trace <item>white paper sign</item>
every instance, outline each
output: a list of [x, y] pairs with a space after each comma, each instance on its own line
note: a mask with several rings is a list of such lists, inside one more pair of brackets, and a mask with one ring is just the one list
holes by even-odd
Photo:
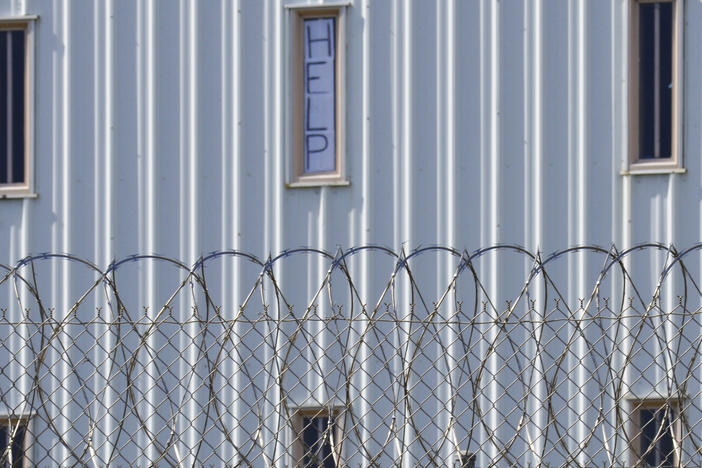
[[336, 162], [335, 121], [336, 110], [335, 103], [335, 18], [330, 18], [304, 19], [304, 78], [303, 82], [304, 110], [304, 172], [313, 172], [334, 171]]

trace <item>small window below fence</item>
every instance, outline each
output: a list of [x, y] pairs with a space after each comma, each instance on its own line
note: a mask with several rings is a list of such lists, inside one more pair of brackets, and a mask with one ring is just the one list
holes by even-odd
[[340, 468], [340, 451], [342, 435], [341, 426], [337, 412], [326, 409], [301, 409], [295, 417], [293, 430], [295, 438], [293, 449], [293, 454], [295, 461], [294, 466], [298, 468]]
[[30, 460], [31, 440], [28, 428], [28, 419], [24, 418], [8, 418], [4, 419], [0, 419], [0, 468], [23, 468], [31, 466]]
[[648, 400], [632, 402], [631, 422], [632, 430], [631, 444], [632, 460], [632, 466], [641, 467], [676, 468], [680, 467], [681, 433], [679, 413], [676, 405], [665, 401]]
[[455, 468], [475, 468], [476, 460], [476, 454], [470, 451], [460, 452], [456, 459], [456, 463], [454, 464]]

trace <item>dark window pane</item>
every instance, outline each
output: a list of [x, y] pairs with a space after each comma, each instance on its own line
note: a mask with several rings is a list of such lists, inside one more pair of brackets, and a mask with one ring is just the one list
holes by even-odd
[[24, 181], [24, 167], [25, 141], [24, 137], [25, 107], [25, 31], [11, 31], [12, 39], [12, 51], [13, 77], [12, 81], [13, 87], [12, 91], [13, 101], [13, 145], [12, 158], [13, 162], [12, 167], [11, 182], [20, 183]]
[[13, 467], [14, 468], [19, 468], [23, 466], [24, 456], [24, 439], [26, 431], [26, 426], [21, 426], [17, 428], [17, 429], [12, 441]]
[[9, 179], [7, 171], [8, 161], [8, 129], [10, 128], [11, 114], [9, 106], [7, 63], [8, 63], [8, 44], [9, 32], [5, 31], [0, 31], [0, 183], [8, 183]]
[[7, 426], [0, 426], [0, 467], [5, 468], [7, 464], [6, 450], [9, 444], [10, 439], [9, 438], [9, 432]]
[[330, 434], [334, 429], [334, 421], [326, 417], [303, 417], [303, 439], [304, 445], [303, 466], [306, 468], [335, 468], [332, 450]]
[[[0, 426], [0, 467], [5, 468], [21, 468], [24, 464], [24, 439], [26, 431], [26, 426], [12, 426]], [[10, 452], [7, 451], [8, 445], [10, 446]], [[14, 429], [14, 438], [12, 436]]]
[[673, 4], [668, 2], [639, 4], [639, 97], [639, 153], [641, 159], [660, 158], [670, 158], [672, 154], [672, 72]]
[[667, 413], [665, 408], [658, 409], [643, 409], [640, 411], [641, 431], [641, 446], [640, 448], [643, 460], [648, 466], [666, 468], [675, 466], [673, 437], [672, 430], [670, 409]]
[[25, 31], [0, 31], [0, 183], [22, 183], [25, 179], [24, 157], [25, 145], [24, 135], [25, 101]]

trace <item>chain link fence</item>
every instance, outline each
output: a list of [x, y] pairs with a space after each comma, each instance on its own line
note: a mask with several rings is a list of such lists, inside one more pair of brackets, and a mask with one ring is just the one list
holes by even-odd
[[702, 368], [699, 363], [702, 336], [701, 294], [692, 267], [699, 269], [699, 245], [680, 253], [671, 247], [651, 244], [624, 251], [586, 247], [570, 249], [545, 257], [514, 246], [501, 246], [470, 253], [435, 246], [406, 253], [374, 246], [331, 253], [308, 249], [295, 249], [265, 260], [240, 252], [215, 252], [188, 265], [163, 257], [135, 255], [101, 269], [82, 259], [64, 255], [39, 255], [5, 267], [0, 294], [7, 301], [0, 314], [0, 466], [95, 466], [394, 467], [578, 466], [702, 466]]

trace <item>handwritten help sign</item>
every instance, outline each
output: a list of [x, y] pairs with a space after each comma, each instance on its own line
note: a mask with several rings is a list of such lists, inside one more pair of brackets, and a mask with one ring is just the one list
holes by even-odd
[[335, 122], [336, 109], [335, 94], [335, 18], [330, 18], [304, 19], [304, 107], [304, 172], [311, 172], [334, 171], [336, 159]]

